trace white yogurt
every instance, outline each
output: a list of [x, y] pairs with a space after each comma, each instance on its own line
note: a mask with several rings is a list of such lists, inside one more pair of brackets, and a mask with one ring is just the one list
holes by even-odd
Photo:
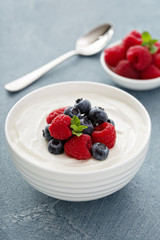
[[[11, 137], [12, 141], [16, 148], [28, 157], [38, 165], [45, 166], [58, 171], [71, 171], [78, 172], [93, 171], [91, 170], [106, 168], [113, 165], [118, 162], [127, 160], [130, 157], [136, 152], [146, 135], [146, 127], [137, 111], [127, 103], [109, 97], [92, 94], [82, 94], [79, 96], [72, 94], [71, 97], [68, 93], [63, 99], [61, 96], [51, 99], [50, 97], [41, 100], [33, 101], [32, 105], [28, 103], [19, 113], [15, 118], [12, 129]], [[82, 97], [90, 100], [93, 106], [99, 106], [104, 108], [110, 118], [114, 119], [117, 137], [115, 146], [109, 151], [109, 155], [107, 159], [103, 161], [99, 161], [92, 158], [88, 160], [78, 160], [68, 157], [65, 153], [60, 155], [53, 155], [47, 151], [47, 143], [42, 134], [42, 130], [46, 125], [46, 116], [52, 111], [57, 108], [65, 106], [73, 105], [75, 100], [80, 97]]]

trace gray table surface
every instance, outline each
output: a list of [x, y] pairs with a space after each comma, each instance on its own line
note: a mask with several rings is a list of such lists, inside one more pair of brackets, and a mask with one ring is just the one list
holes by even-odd
[[73, 49], [77, 38], [92, 27], [101, 23], [109, 22], [114, 25], [115, 31], [111, 42], [123, 38], [125, 34], [134, 29], [141, 31], [147, 30], [155, 37], [160, 39], [160, 29], [159, 25], [160, 13], [160, 1], [145, 0], [125, 1], [115, 0], [111, 1], [103, 0], [85, 0], [77, 1], [71, 0], [67, 1], [63, 0], [29, 0], [1, 0], [0, 5], [0, 72], [1, 76], [0, 101], [0, 121], [1, 125], [0, 138], [0, 240], [27, 240], [31, 239], [38, 240], [52, 239], [57, 240], [99, 240], [114, 239], [132, 240], [160, 240], [160, 129], [159, 125], [160, 113], [160, 88], [148, 91], [135, 91], [124, 89], [138, 99], [147, 109], [151, 117], [152, 127], [151, 144], [144, 164], [131, 182], [121, 190], [107, 197], [93, 201], [77, 203], [58, 200], [47, 196], [34, 189], [27, 183], [23, 179], [13, 164], [8, 152], [4, 132], [4, 125], [7, 114], [13, 105], [22, 97], [31, 91], [49, 84], [68, 81], [93, 81], [120, 87], [112, 82], [100, 65], [100, 54], [90, 57], [82, 57], [76, 56], [57, 67], [29, 87], [18, 93], [8, 93], [3, 87], [5, 83], [20, 77], [66, 52]]

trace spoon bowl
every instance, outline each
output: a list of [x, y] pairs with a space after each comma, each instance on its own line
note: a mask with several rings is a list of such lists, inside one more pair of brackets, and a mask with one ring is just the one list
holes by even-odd
[[101, 25], [92, 30], [78, 39], [76, 43], [76, 49], [78, 53], [78, 54], [82, 55], [87, 56], [93, 55], [99, 52], [104, 48], [111, 38], [113, 34], [113, 29], [112, 25], [108, 24], [105, 24]]
[[95, 28], [86, 34], [81, 37], [77, 40], [75, 50], [70, 51], [61, 56], [54, 60], [37, 69], [26, 75], [5, 85], [5, 89], [11, 92], [16, 92], [21, 90], [28, 86], [32, 83], [34, 82], [46, 73], [56, 66], [72, 56], [79, 54], [80, 55], [88, 56], [93, 55], [101, 51], [106, 45], [111, 38], [113, 34], [113, 29], [112, 25], [108, 24], [104, 24]]

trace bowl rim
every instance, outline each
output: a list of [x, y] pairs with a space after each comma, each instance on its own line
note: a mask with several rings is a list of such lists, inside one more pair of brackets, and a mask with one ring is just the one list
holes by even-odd
[[[140, 154], [145, 148], [148, 144], [150, 140], [151, 130], [151, 120], [149, 114], [143, 104], [133, 96], [125, 91], [115, 87], [106, 84], [95, 82], [87, 81], [75, 81], [77, 82], [67, 81], [69, 82], [64, 82], [56, 83], [44, 86], [32, 91], [21, 98], [15, 103], [8, 113], [5, 123], [5, 134], [7, 142], [12, 151], [20, 158], [25, 162], [40, 170], [45, 170], [51, 173], [66, 175], [78, 176], [85, 175], [90, 175], [98, 173], [109, 172], [107, 171], [115, 170], [128, 164]], [[105, 88], [109, 88], [115, 91], [117, 91], [127, 96], [136, 102], [143, 110], [147, 119], [147, 124], [148, 128], [147, 135], [141, 146], [138, 150], [132, 157], [128, 157], [125, 161], [119, 162], [113, 165], [103, 169], [100, 169], [83, 172], [78, 172], [58, 170], [52, 169], [45, 166], [38, 165], [36, 161], [32, 161], [27, 159], [23, 154], [20, 154], [18, 150], [13, 147], [9, 134], [7, 130], [8, 124], [9, 119], [10, 119], [13, 112], [14, 112], [14, 108], [26, 99], [34, 94], [36, 94], [41, 91], [49, 89], [52, 87], [57, 86], [72, 84], [77, 85], [82, 83], [89, 86], [91, 84], [96, 86], [99, 87]]]
[[114, 42], [107, 46], [102, 52], [100, 57], [100, 61], [103, 67], [108, 73], [116, 78], [120, 78], [118, 79], [126, 83], [132, 83], [132, 84], [136, 83], [138, 85], [148, 85], [152, 83], [156, 83], [160, 82], [160, 77], [155, 78], [151, 79], [143, 79], [145, 80], [137, 79], [132, 79], [124, 77], [115, 73], [111, 70], [109, 68], [107, 64], [105, 63], [104, 58], [104, 53], [105, 49], [107, 49], [117, 45], [121, 44], [122, 41], [120, 40], [118, 40]]

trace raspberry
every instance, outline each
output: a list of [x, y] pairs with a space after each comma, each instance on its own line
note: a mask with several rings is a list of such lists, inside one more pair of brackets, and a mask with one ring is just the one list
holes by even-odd
[[115, 143], [116, 139], [116, 133], [115, 128], [112, 124], [105, 122], [101, 124], [94, 128], [94, 130], [91, 137], [92, 139], [93, 144], [98, 142], [101, 143], [105, 144], [109, 149], [113, 147]]
[[160, 77], [160, 69], [155, 66], [156, 65], [151, 64], [151, 65], [140, 73], [140, 78], [143, 79], [150, 79]]
[[123, 46], [122, 45], [118, 45], [107, 49], [105, 49], [104, 54], [104, 58], [106, 63], [112, 66], [116, 66], [119, 61], [125, 58], [125, 50]]
[[72, 134], [72, 133], [69, 127], [70, 127], [71, 122], [71, 118], [67, 115], [61, 114], [59, 115], [53, 119], [53, 120], [50, 126], [49, 127], [49, 131], [51, 136], [56, 139], [61, 140], [66, 140], [73, 135]]
[[68, 107], [61, 107], [63, 108], [56, 109], [47, 115], [49, 116], [46, 117], [46, 121], [49, 125], [51, 123], [54, 118], [60, 114], [63, 114], [64, 110]]
[[160, 47], [160, 42], [156, 42], [155, 45], [155, 46]]
[[142, 41], [141, 34], [135, 30], [134, 30], [126, 36], [123, 40], [122, 42], [124, 46], [124, 47], [126, 50], [132, 46], [137, 45], [141, 45]]
[[90, 150], [92, 145], [91, 138], [89, 135], [83, 134], [80, 137], [74, 136], [67, 141], [64, 146], [65, 151], [68, 156], [81, 160], [89, 159], [91, 156]]
[[153, 60], [154, 65], [158, 67], [159, 69], [160, 67], [160, 53], [156, 54], [155, 53]]
[[134, 35], [135, 37], [139, 38], [143, 37], [141, 35], [141, 33], [140, 33], [136, 30], [134, 30], [130, 32], [130, 35]]
[[121, 60], [117, 65], [115, 71], [118, 74], [124, 77], [135, 79], [139, 79], [139, 72], [137, 71], [133, 68], [128, 60]]
[[155, 45], [158, 49], [157, 48], [156, 54], [159, 53], [160, 53], [160, 42], [156, 42]]
[[141, 46], [134, 46], [129, 48], [126, 55], [128, 60], [132, 63], [132, 65], [135, 69], [140, 71], [143, 70], [148, 67], [152, 60], [152, 57], [148, 49], [148, 48]]

